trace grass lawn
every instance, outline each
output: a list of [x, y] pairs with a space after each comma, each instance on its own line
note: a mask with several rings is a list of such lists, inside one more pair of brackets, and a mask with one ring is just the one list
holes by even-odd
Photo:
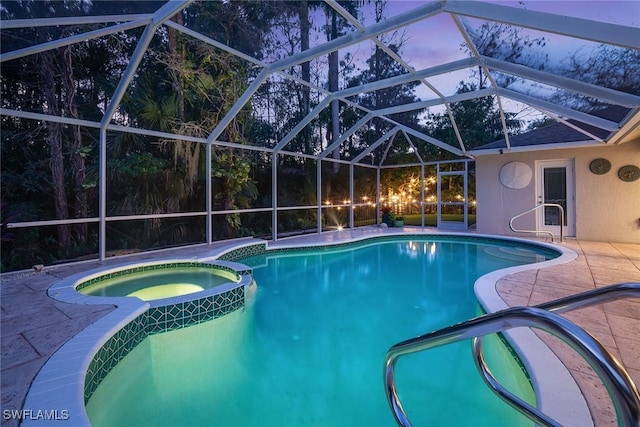
[[[412, 215], [405, 215], [404, 218], [405, 225], [410, 225], [421, 226], [421, 214], [414, 214]], [[442, 221], [452, 221], [463, 222], [463, 214], [442, 214]], [[437, 226], [437, 214], [425, 214], [425, 226]], [[475, 224], [476, 220], [476, 215], [468, 215], [468, 224], [470, 225]]]

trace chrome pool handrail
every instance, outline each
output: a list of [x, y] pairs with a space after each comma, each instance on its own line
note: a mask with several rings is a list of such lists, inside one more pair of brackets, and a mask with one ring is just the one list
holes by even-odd
[[[560, 338], [580, 354], [592, 367], [609, 392], [615, 409], [619, 425], [628, 427], [640, 425], [640, 393], [625, 368], [591, 335], [559, 314], [568, 311], [626, 297], [640, 298], [640, 283], [621, 283], [559, 299], [532, 307], [515, 307], [479, 317], [401, 342], [391, 347], [385, 356], [384, 379], [386, 396], [396, 421], [402, 426], [412, 426], [402, 406], [397, 392], [394, 369], [397, 359], [404, 355], [426, 350], [466, 339], [471, 339], [517, 327], [534, 327], [548, 332]], [[498, 383], [488, 370], [481, 354], [481, 344], [474, 343], [473, 349], [477, 367], [489, 387], [504, 400], [529, 418], [543, 425], [557, 426], [559, 423], [515, 396]]]
[[560, 214], [560, 242], [563, 242], [564, 232], [564, 217], [565, 215], [563, 206], [559, 204], [551, 203], [541, 203], [532, 208], [525, 211], [521, 213], [516, 215], [510, 219], [509, 224], [510, 229], [514, 232], [529, 233], [533, 233], [538, 234], [540, 233], [547, 234], [551, 237], [551, 241], [554, 242], [554, 235], [551, 231], [543, 230], [534, 230], [516, 229], [513, 225], [514, 221], [519, 218], [542, 207], [558, 207]]

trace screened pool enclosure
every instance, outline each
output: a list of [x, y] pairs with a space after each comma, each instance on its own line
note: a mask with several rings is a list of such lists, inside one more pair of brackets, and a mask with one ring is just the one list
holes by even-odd
[[640, 107], [640, 17], [635, 2], [520, 2], [415, 1], [327, 2], [178, 1], [164, 2], [1, 2], [2, 55], [2, 271], [82, 257], [103, 259], [112, 254], [253, 236], [274, 240], [294, 234], [389, 223], [389, 216], [408, 225], [468, 228], [475, 218], [474, 159], [478, 154], [554, 148], [548, 141], [512, 147], [510, 137], [557, 121], [585, 136], [562, 147], [615, 144], [637, 137]]

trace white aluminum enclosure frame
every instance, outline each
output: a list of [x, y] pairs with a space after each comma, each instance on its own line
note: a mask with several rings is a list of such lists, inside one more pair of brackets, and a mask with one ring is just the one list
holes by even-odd
[[[265, 63], [171, 20], [173, 16], [191, 5], [192, 0], [168, 2], [152, 14], [97, 16], [11, 20], [1, 20], [2, 29], [42, 26], [60, 26], [102, 23], [108, 25], [101, 29], [0, 54], [0, 63], [138, 27], [144, 27], [143, 33], [100, 122], [96, 122], [14, 109], [0, 108], [0, 115], [83, 126], [99, 130], [99, 217], [91, 218], [25, 222], [8, 224], [12, 228], [79, 223], [99, 223], [99, 260], [106, 259], [106, 222], [136, 219], [206, 216], [206, 244], [212, 244], [213, 215], [249, 212], [271, 212], [272, 239], [278, 239], [278, 211], [293, 209], [316, 209], [318, 214], [317, 232], [322, 232], [322, 162], [337, 162], [348, 165], [350, 201], [349, 226], [354, 226], [354, 170], [355, 166], [375, 169], [377, 178], [376, 203], [380, 202], [380, 170], [389, 166], [365, 164], [364, 159], [375, 150], [387, 144], [387, 151], [400, 131], [417, 154], [417, 166], [421, 167], [423, 178], [425, 165], [436, 164], [420, 157], [411, 138], [416, 138], [462, 157], [473, 158], [474, 151], [462, 137], [450, 108], [451, 103], [484, 97], [494, 97], [500, 111], [507, 150], [511, 150], [502, 101], [508, 99], [523, 103], [582, 132], [594, 144], [617, 144], [640, 125], [640, 96], [603, 87], [481, 55], [473, 44], [463, 25], [463, 19], [474, 18], [631, 49], [640, 50], [640, 29], [636, 28], [474, 1], [433, 1], [416, 3], [416, 8], [366, 27], [333, 0], [324, 1], [352, 25], [355, 30], [343, 36], [271, 63]], [[113, 124], [112, 119], [152, 39], [161, 26], [168, 26], [204, 43], [225, 51], [253, 64], [261, 70], [244, 92], [205, 139]], [[205, 145], [207, 166], [206, 205], [203, 212], [108, 217], [106, 180], [107, 164], [107, 131], [128, 132], [171, 140], [185, 140]], [[227, 126], [272, 75], [292, 80], [313, 90], [325, 97], [297, 125], [272, 148], [240, 144], [219, 139]], [[268, 208], [225, 211], [213, 211], [211, 168], [212, 146], [233, 148], [270, 153], [272, 164], [272, 206]], [[365, 41], [370, 41], [406, 69], [405, 74], [334, 92], [302, 80], [285, 72], [289, 68]], [[417, 70], [382, 42], [381, 35], [439, 15], [447, 14], [452, 17], [462, 37], [470, 47], [471, 57]], [[621, 122], [611, 121], [498, 86], [490, 75], [490, 71], [499, 71], [631, 109]], [[316, 155], [286, 151], [287, 145], [312, 121], [335, 101], [354, 107], [362, 113], [362, 118], [350, 129], [338, 136]], [[290, 155], [316, 160], [316, 204], [311, 206], [278, 207], [277, 182], [278, 155]], [[453, 146], [391, 119], [392, 114], [443, 105], [451, 122], [459, 146]], [[418, 102], [374, 110], [365, 108], [350, 98], [357, 95], [414, 81], [430, 89], [435, 97]], [[337, 160], [330, 157], [331, 152], [374, 117], [392, 124], [392, 129], [351, 160]], [[479, 67], [491, 84], [486, 88], [467, 93], [445, 96], [430, 83], [431, 78], [471, 67]], [[569, 119], [607, 131], [609, 135], [605, 138], [598, 137], [580, 127], [570, 123]], [[421, 202], [423, 213], [425, 204], [424, 191]], [[409, 165], [400, 164], [393, 167], [405, 167]]]

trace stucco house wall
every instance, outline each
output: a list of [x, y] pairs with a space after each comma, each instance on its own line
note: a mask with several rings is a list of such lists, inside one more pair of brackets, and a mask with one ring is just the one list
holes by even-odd
[[[640, 139], [620, 145], [577, 148], [570, 148], [496, 154], [480, 155], [476, 157], [477, 232], [481, 233], [528, 236], [532, 235], [513, 233], [509, 228], [509, 220], [514, 216], [536, 205], [536, 162], [543, 160], [557, 160], [574, 159], [575, 195], [575, 238], [587, 240], [640, 243], [640, 180], [625, 182], [618, 178], [618, 169], [622, 166], [631, 164], [640, 167]], [[499, 174], [503, 165], [514, 161], [523, 162], [530, 166], [534, 175], [527, 187], [520, 189], [505, 188], [500, 181]], [[607, 158], [612, 164], [611, 170], [603, 175], [593, 174], [589, 168], [591, 161], [597, 158]], [[535, 229], [535, 216], [533, 213], [517, 220], [517, 228], [526, 229]]]

